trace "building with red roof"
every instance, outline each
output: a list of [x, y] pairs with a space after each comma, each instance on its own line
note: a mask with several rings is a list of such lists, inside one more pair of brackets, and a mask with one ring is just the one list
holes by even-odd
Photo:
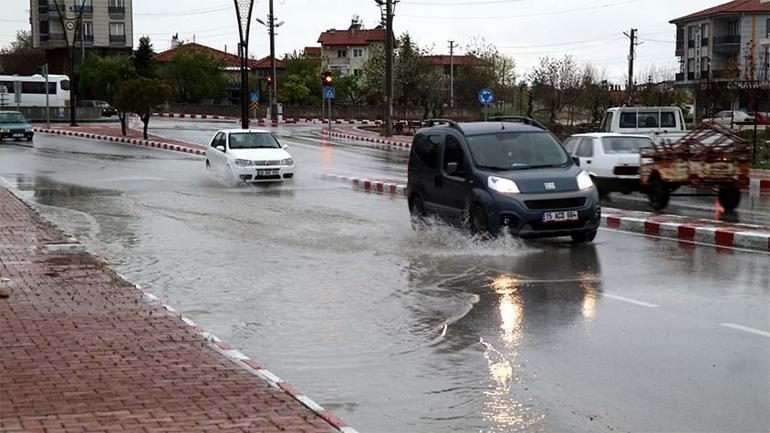
[[[698, 90], [711, 89], [718, 85], [725, 87], [756, 87], [767, 88], [770, 82], [770, 0], [736, 0], [702, 10], [671, 20], [670, 23], [677, 26], [675, 54], [679, 60], [682, 69], [676, 76], [675, 85], [682, 87], [688, 87]], [[731, 101], [709, 101], [718, 110], [727, 110], [745, 108], [746, 98], [738, 96]], [[756, 83], [748, 86], [748, 82]], [[741, 84], [727, 84], [741, 82]]]
[[342, 76], [351, 75], [361, 76], [364, 64], [375, 47], [384, 47], [386, 32], [384, 28], [365, 29], [358, 19], [354, 17], [348, 30], [330, 29], [320, 34], [318, 41], [321, 45], [321, 55], [323, 66], [331, 71], [336, 75]]

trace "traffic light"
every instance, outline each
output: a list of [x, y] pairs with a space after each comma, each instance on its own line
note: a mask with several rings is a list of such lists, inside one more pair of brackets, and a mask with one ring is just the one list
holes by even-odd
[[334, 80], [332, 72], [328, 71], [327, 71], [323, 73], [322, 78], [322, 84], [325, 86], [330, 86], [333, 84], [333, 80]]

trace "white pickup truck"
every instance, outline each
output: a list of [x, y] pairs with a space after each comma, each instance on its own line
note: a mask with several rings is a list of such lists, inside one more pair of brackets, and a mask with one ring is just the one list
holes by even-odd
[[663, 140], [675, 141], [684, 136], [687, 132], [683, 114], [681, 109], [677, 107], [617, 107], [608, 109], [601, 124], [599, 132], [621, 134], [648, 135], [656, 141]]

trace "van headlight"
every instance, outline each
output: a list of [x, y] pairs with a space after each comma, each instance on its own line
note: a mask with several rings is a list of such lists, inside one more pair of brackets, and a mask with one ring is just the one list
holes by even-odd
[[281, 165], [286, 166], [292, 166], [294, 165], [294, 161], [293, 158], [289, 158], [281, 160]]
[[577, 177], [577, 183], [579, 190], [586, 190], [595, 186], [589, 174], [585, 171], [581, 171]]
[[506, 195], [519, 194], [520, 190], [515, 182], [509, 179], [502, 178], [494, 176], [488, 176], [488, 187], [493, 190], [501, 194]]
[[254, 162], [249, 160], [240, 159], [236, 159], [235, 161], [235, 165], [239, 167], [248, 167], [254, 165]]

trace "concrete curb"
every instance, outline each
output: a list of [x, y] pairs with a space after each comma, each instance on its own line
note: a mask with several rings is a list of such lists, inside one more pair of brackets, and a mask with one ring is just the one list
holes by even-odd
[[[698, 244], [719, 247], [732, 247], [764, 252], [770, 252], [770, 231], [766, 227], [747, 225], [738, 225], [716, 224], [712, 221], [699, 219], [693, 219], [662, 214], [641, 213], [637, 216], [625, 216], [622, 210], [610, 208], [602, 208], [602, 225], [608, 228], [629, 232], [691, 242]], [[381, 181], [344, 175], [327, 173], [321, 176], [325, 179], [340, 181], [346, 183], [357, 189], [365, 192], [406, 198], [406, 186], [392, 181]]]
[[335, 174], [323, 174], [322, 178], [339, 181], [352, 185], [355, 189], [356, 188], [366, 192], [374, 193], [396, 197], [406, 198], [406, 185], [395, 183], [395, 181], [381, 181]]
[[139, 139], [96, 134], [84, 132], [57, 129], [39, 128], [36, 127], [32, 130], [37, 133], [56, 135], [70, 136], [95, 140], [113, 142], [152, 148], [167, 150], [196, 155], [205, 156], [206, 154], [205, 150], [169, 143], [152, 140]]
[[770, 193], [770, 170], [755, 170], [757, 169], [751, 171], [750, 176], [750, 189], [753, 191], [758, 191], [762, 194], [766, 194]]
[[[193, 330], [207, 342], [209, 346], [238, 366], [267, 382], [271, 387], [281, 390], [323, 419], [339, 432], [344, 433], [359, 433], [355, 429], [349, 426], [332, 412], [324, 408], [309, 397], [264, 367], [257, 361], [247, 356], [211, 333], [204, 330], [188, 318], [169, 305], [162, 304], [158, 297], [146, 291], [139, 285], [113, 270], [109, 262], [101, 257], [87, 252], [84, 245], [80, 243], [72, 236], [63, 232], [73, 243], [62, 246], [54, 244], [48, 254], [89, 254], [95, 259], [111, 270], [121, 279], [132, 285], [143, 294], [148, 303], [161, 307], [170, 315], [178, 319]], [[35, 213], [48, 223], [58, 228], [53, 222], [43, 216], [37, 208], [37, 204], [27, 195], [17, 189], [6, 180], [0, 177], [0, 186], [8, 190], [11, 194], [31, 208]]]
[[329, 130], [325, 128], [322, 129], [322, 133], [334, 137], [380, 144], [408, 149], [411, 149], [411, 144], [392, 140], [385, 139], [374, 137], [370, 137], [351, 134], [338, 132]]

